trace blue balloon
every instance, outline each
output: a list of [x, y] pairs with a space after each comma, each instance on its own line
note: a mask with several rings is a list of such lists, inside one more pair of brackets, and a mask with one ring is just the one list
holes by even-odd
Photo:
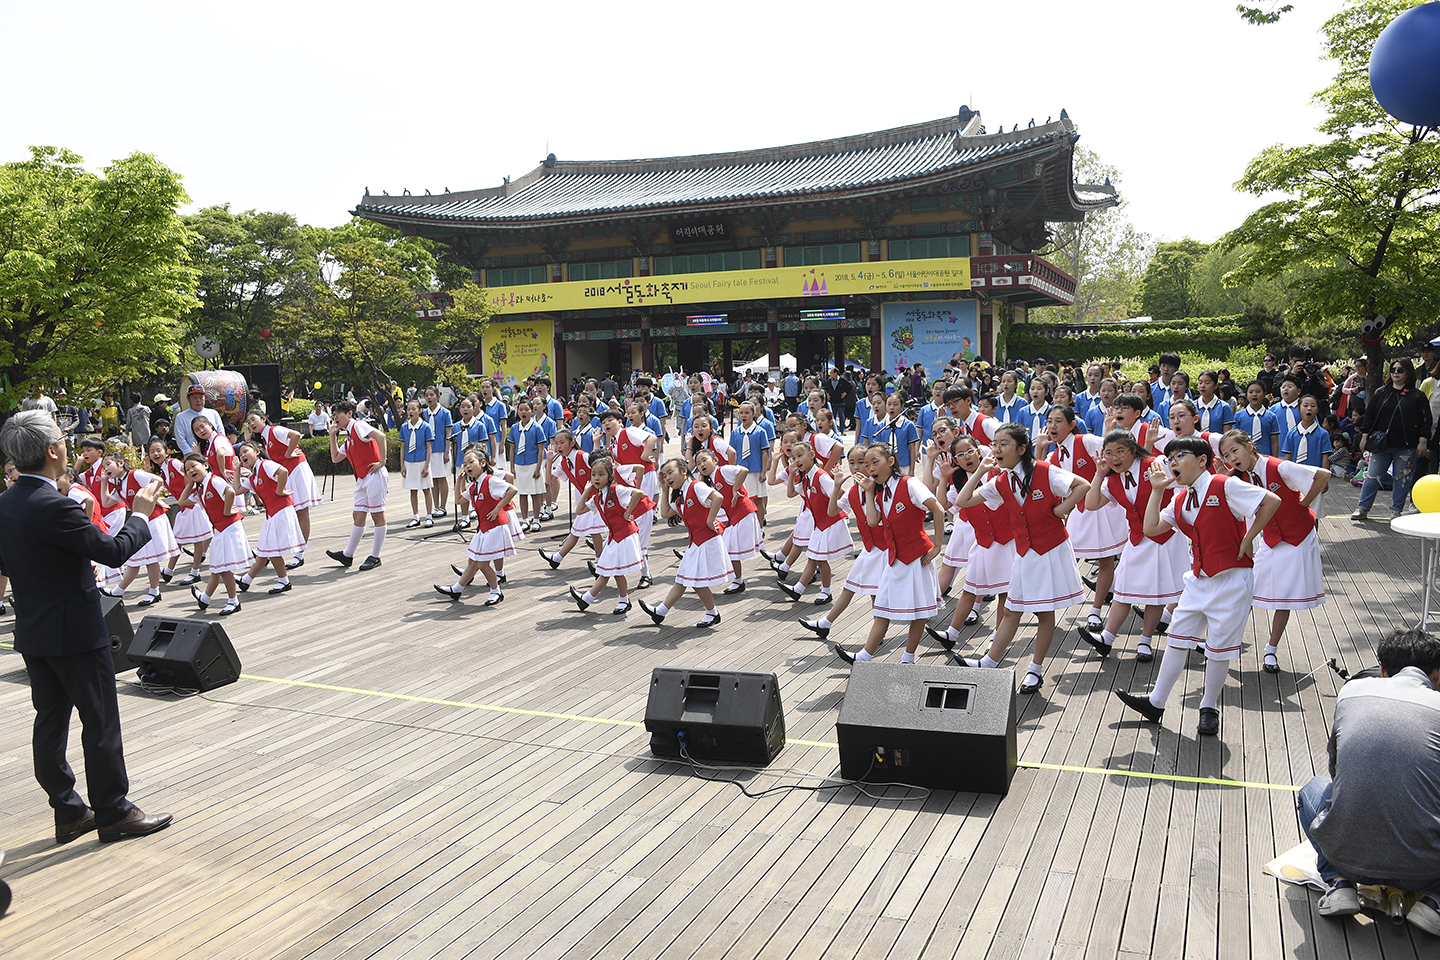
[[1381, 33], [1373, 49], [1369, 65], [1369, 73], [1372, 90], [1378, 102], [1390, 115], [1400, 121], [1422, 126], [1440, 126], [1440, 3], [1430, 2], [1415, 7], [1398, 16]]

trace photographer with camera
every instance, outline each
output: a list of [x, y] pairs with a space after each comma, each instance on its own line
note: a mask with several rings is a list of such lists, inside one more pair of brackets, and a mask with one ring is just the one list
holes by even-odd
[[1302, 343], [1295, 343], [1288, 350], [1289, 373], [1301, 379], [1301, 396], [1310, 395], [1315, 396], [1326, 409], [1320, 410], [1321, 416], [1330, 412], [1328, 399], [1332, 391], [1332, 387], [1327, 385], [1325, 372], [1319, 364], [1315, 362], [1312, 349]]

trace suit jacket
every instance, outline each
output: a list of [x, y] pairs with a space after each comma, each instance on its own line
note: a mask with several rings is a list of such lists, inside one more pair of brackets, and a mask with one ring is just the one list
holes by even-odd
[[23, 654], [48, 657], [70, 656], [109, 646], [91, 561], [118, 568], [151, 538], [146, 518], [132, 514], [114, 537], [99, 530], [86, 516], [82, 506], [40, 479], [24, 476], [0, 498], [0, 572], [9, 577], [15, 594], [14, 649]]

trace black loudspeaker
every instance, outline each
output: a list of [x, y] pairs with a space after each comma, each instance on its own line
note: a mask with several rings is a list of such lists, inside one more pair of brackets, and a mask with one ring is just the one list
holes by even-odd
[[645, 727], [651, 734], [651, 752], [657, 757], [680, 758], [680, 733], [684, 735], [687, 755], [696, 760], [714, 760], [765, 766], [773, 760], [785, 744], [785, 728], [776, 675], [772, 673], [691, 670], [663, 666], [654, 670], [645, 713]]
[[137, 661], [142, 679], [155, 683], [206, 691], [237, 681], [241, 668], [239, 658], [224, 629], [217, 623], [194, 619], [178, 619], [146, 616], [128, 650], [130, 659]]
[[899, 782], [952, 790], [1007, 794], [1017, 765], [1015, 679], [1013, 670], [968, 668], [959, 666], [864, 662], [853, 666], [836, 726], [843, 778], [871, 782]]
[[[277, 425], [283, 417], [280, 405], [281, 389], [280, 368], [278, 364], [239, 364], [223, 368], [239, 372], [245, 379], [250, 392], [258, 391], [266, 403], [268, 418]], [[250, 408], [247, 404], [247, 413]]]
[[116, 674], [136, 668], [139, 664], [126, 654], [135, 635], [122, 599], [108, 596], [102, 593], [100, 597], [101, 608]]

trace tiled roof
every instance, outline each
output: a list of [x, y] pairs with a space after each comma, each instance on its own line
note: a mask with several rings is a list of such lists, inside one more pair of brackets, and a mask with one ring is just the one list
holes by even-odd
[[[683, 209], [735, 202], [802, 201], [808, 198], [858, 197], [891, 189], [902, 183], [949, 179], [972, 168], [977, 173], [1027, 154], [1070, 148], [1075, 128], [1069, 119], [1008, 133], [980, 134], [977, 114], [963, 125], [955, 117], [851, 137], [764, 150], [645, 160], [586, 162], [560, 162], [551, 158], [523, 178], [498, 188], [424, 197], [365, 196], [354, 212], [377, 219], [502, 225], [638, 211]], [[1070, 193], [1077, 210], [1114, 203], [1113, 188], [1076, 185], [1086, 194]]]

